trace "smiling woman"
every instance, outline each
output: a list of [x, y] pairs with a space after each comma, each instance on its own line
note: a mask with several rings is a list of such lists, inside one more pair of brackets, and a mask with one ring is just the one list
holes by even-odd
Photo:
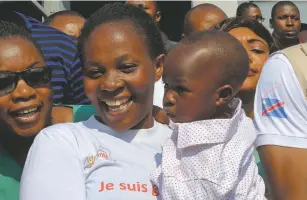
[[45, 67], [45, 62], [40, 51], [35, 45], [28, 32], [9, 22], [0, 21], [0, 125], [1, 129], [0, 140], [0, 199], [19, 199], [18, 195], [19, 187], [18, 183], [21, 175], [21, 168], [25, 162], [26, 156], [35, 135], [50, 123], [50, 112], [52, 104], [52, 91], [49, 84], [51, 79], [51, 73], [50, 69]]
[[240, 90], [238, 97], [242, 100], [243, 106], [245, 111], [249, 117], [253, 118], [253, 109], [254, 97], [257, 84], [264, 64], [268, 58], [270, 53], [270, 48], [273, 42], [273, 40], [268, 30], [261, 24], [256, 20], [239, 17], [237, 18], [233, 18], [227, 19], [217, 26], [216, 29], [228, 32], [233, 36], [239, 40], [246, 50], [249, 56], [250, 66], [249, 73]]
[[154, 86], [156, 81], [160, 79], [163, 71], [164, 47], [160, 32], [156, 24], [148, 14], [138, 7], [117, 3], [106, 5], [91, 16], [85, 24], [80, 37], [80, 47], [84, 69], [84, 79], [85, 93], [92, 103], [97, 113], [88, 120], [83, 122], [72, 124], [62, 124], [50, 127], [42, 131], [36, 138], [29, 153], [22, 177], [21, 188], [21, 200], [62, 200], [71, 199], [75, 200], [122, 199], [127, 200], [131, 199], [154, 200], [158, 194], [150, 181], [150, 174], [161, 162], [162, 146], [171, 133], [170, 129], [154, 120], [152, 116]]

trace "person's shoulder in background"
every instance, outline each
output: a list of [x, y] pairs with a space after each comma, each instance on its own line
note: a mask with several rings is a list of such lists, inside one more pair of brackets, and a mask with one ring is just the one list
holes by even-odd
[[89, 104], [89, 101], [84, 92], [83, 79], [82, 68], [78, 50], [77, 45], [77, 41], [70, 36], [46, 24], [44, 24], [38, 20], [18, 12], [15, 12], [24, 20], [27, 27], [31, 33], [32, 37], [36, 42], [42, 51], [48, 67], [51, 67], [53, 70], [53, 75], [51, 83], [54, 92], [53, 97], [54, 103], [69, 104]]
[[305, 31], [301, 31], [299, 35], [299, 39], [300, 43], [306, 43], [307, 41], [307, 30], [303, 30]]

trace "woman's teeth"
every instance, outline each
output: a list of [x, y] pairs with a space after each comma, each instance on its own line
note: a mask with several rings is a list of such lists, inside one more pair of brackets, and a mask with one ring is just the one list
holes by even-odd
[[104, 100], [105, 103], [109, 106], [120, 106], [120, 105], [125, 103], [128, 102], [129, 99], [127, 98], [128, 99], [114, 100]]
[[104, 100], [105, 103], [108, 107], [109, 111], [114, 112], [124, 112], [128, 109], [132, 102], [132, 101], [127, 98], [128, 99], [114, 100]]
[[30, 109], [24, 110], [17, 113], [17, 114], [21, 115], [26, 114], [33, 112], [35, 112], [39, 109], [37, 108], [32, 108]]

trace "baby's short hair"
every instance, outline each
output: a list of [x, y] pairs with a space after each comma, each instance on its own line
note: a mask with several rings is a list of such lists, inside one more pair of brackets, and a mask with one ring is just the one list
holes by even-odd
[[221, 68], [221, 74], [220, 85], [230, 84], [234, 90], [234, 96], [236, 92], [238, 92], [248, 74], [249, 68], [249, 60], [247, 52], [239, 41], [228, 33], [216, 30], [208, 30], [192, 34], [182, 40], [182, 44], [183, 43], [200, 46], [200, 48], [205, 48], [209, 50], [211, 58], [215, 58], [217, 64], [216, 66]]

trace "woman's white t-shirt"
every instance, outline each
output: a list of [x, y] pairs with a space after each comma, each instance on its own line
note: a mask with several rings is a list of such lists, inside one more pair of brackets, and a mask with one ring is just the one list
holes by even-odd
[[150, 173], [161, 163], [161, 157], [162, 147], [167, 138], [169, 138], [172, 132], [168, 127], [155, 121], [154, 125], [151, 129], [130, 130], [124, 133], [118, 133], [107, 126], [99, 122], [92, 116], [89, 120], [75, 124], [71, 123], [54, 125], [41, 131], [36, 138], [29, 152], [22, 176], [20, 196], [20, 200], [99, 200], [103, 199], [112, 200], [118, 200], [122, 199], [129, 200], [148, 200], [157, 199], [158, 191], [154, 188], [150, 182]]
[[164, 84], [162, 80], [162, 78], [160, 79], [155, 83], [154, 92], [153, 104], [160, 107], [161, 108], [163, 108], [163, 104], [164, 92]]

